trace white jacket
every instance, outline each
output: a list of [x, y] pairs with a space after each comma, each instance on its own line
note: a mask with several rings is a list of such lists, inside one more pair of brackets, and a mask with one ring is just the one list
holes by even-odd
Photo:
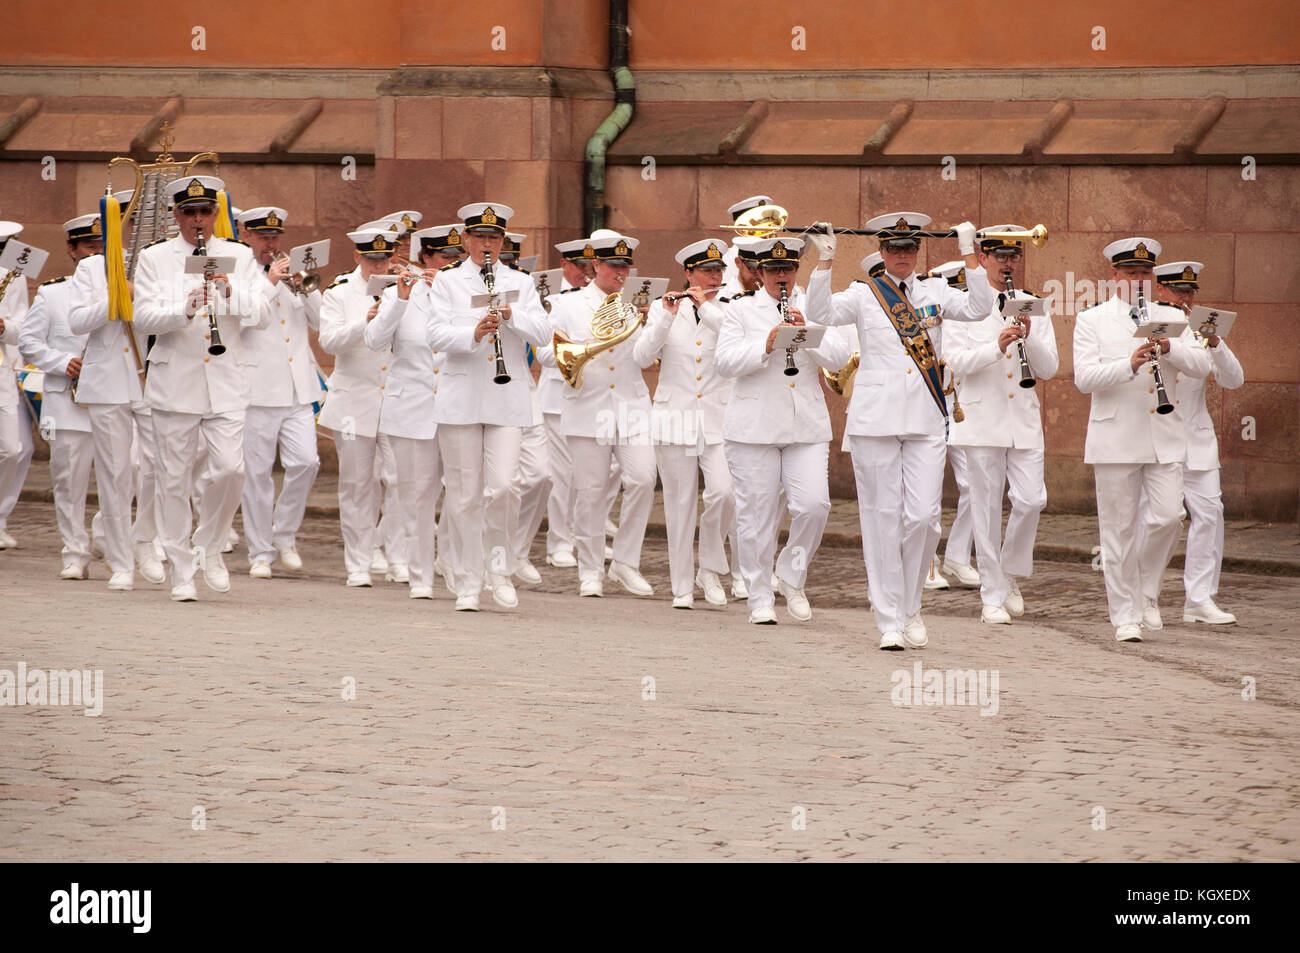
[[42, 283], [29, 309], [19, 333], [19, 347], [24, 361], [36, 367], [44, 373], [42, 388], [44, 399], [41, 410], [41, 426], [48, 427], [47, 420], [52, 422], [54, 435], [61, 431], [91, 432], [88, 410], [72, 402], [70, 391], [72, 381], [66, 374], [68, 362], [82, 355], [87, 335], [72, 334], [68, 324], [70, 282], [63, 276]]
[[[964, 422], [951, 421], [948, 443], [955, 446], [975, 446], [1017, 449], [1043, 449], [1044, 443], [1038, 386], [1027, 388], [1020, 387], [1021, 373], [1017, 347], [1012, 342], [1004, 355], [998, 348], [998, 337], [1009, 322], [996, 308], [987, 318], [974, 322], [955, 322], [944, 328], [942, 354], [957, 382], [956, 393], [965, 414]], [[1059, 367], [1058, 348], [1050, 312], [1043, 317], [1033, 318], [1025, 344], [1026, 358], [1036, 379], [1045, 380], [1054, 377]]]
[[697, 313], [692, 300], [681, 300], [676, 315], [669, 313], [660, 298], [651, 305], [645, 329], [635, 337], [634, 360], [643, 367], [649, 367], [657, 358], [660, 362], [659, 375], [653, 398], [652, 413], [652, 433], [656, 444], [697, 446], [701, 435], [705, 444], [722, 443], [725, 409], [733, 387], [733, 380], [718, 373], [715, 366], [717, 340], [726, 308], [707, 300]]
[[[11, 281], [4, 297], [0, 302], [0, 317], [4, 322], [4, 330], [0, 334], [0, 409], [13, 410], [19, 403], [16, 375], [21, 368], [18, 347], [20, 330], [28, 307], [28, 294], [26, 281], [21, 275]], [[0, 283], [8, 273], [7, 269], [0, 268]]]
[[365, 283], [358, 268], [336, 280], [324, 293], [320, 315], [320, 343], [322, 350], [336, 356], [334, 368], [328, 382], [328, 391], [317, 421], [321, 426], [347, 434], [370, 438], [377, 437], [384, 381], [393, 355], [389, 349], [372, 350], [365, 344], [366, 316], [376, 299], [365, 293]]
[[[855, 281], [845, 290], [835, 294], [825, 322], [837, 325], [856, 324], [861, 356], [847, 413], [845, 436], [945, 435], [944, 416], [928, 389], [923, 376], [904, 347], [890, 319], [865, 281]], [[944, 321], [980, 321], [994, 309], [996, 295], [989, 285], [983, 267], [967, 271], [969, 292], [951, 288], [943, 277], [923, 278], [914, 274], [906, 279], [907, 298], [915, 309], [936, 306]], [[943, 356], [943, 325], [928, 330], [937, 356]], [[822, 298], [809, 283], [810, 307], [814, 315], [822, 315]]]
[[[1179, 415], [1183, 421], [1187, 445], [1186, 468], [1193, 470], [1214, 470], [1220, 467], [1218, 443], [1213, 423], [1205, 404], [1206, 378], [1179, 374], [1178, 382]], [[1211, 362], [1211, 369], [1219, 386], [1225, 389], [1236, 389], [1244, 384], [1244, 372], [1238, 360], [1223, 338], [1217, 347], [1206, 349]]]
[[270, 288], [248, 246], [215, 237], [208, 244], [209, 256], [234, 257], [236, 264], [230, 276], [230, 298], [217, 289], [214, 294], [219, 335], [227, 351], [215, 357], [208, 354], [210, 333], [206, 318], [186, 316], [186, 304], [191, 291], [202, 288], [202, 275], [185, 273], [185, 263], [196, 247], [180, 236], [148, 247], [140, 252], [135, 278], [134, 324], [139, 335], [155, 335], [144, 396], [153, 410], [202, 415], [242, 412], [249, 406], [250, 392], [248, 371], [240, 332], [242, 327], [266, 327]]
[[1144, 464], [1185, 462], [1187, 450], [1178, 391], [1180, 371], [1204, 378], [1209, 372], [1210, 359], [1194, 341], [1189, 327], [1179, 339], [1171, 340], [1169, 353], [1160, 355], [1161, 374], [1169, 399], [1175, 402], [1175, 412], [1165, 415], [1156, 414], [1157, 399], [1150, 363], [1132, 372], [1130, 360], [1141, 341], [1133, 336], [1136, 326], [1130, 316], [1130, 305], [1116, 296], [1099, 305], [1078, 313], [1073, 340], [1075, 384], [1082, 393], [1092, 395], [1086, 441], [1084, 462], [1090, 464]]
[[[729, 441], [774, 446], [828, 442], [833, 434], [823, 394], [820, 369], [839, 370], [848, 360], [851, 352], [844, 338], [838, 332], [828, 331], [817, 349], [800, 348], [794, 354], [798, 375], [785, 376], [786, 352], [781, 348], [765, 354], [766, 341], [772, 328], [780, 323], [779, 302], [763, 289], [730, 299], [716, 345], [715, 363], [718, 374], [736, 378], [724, 415], [724, 438]], [[814, 272], [807, 296], [798, 288], [790, 298], [789, 305], [802, 311], [811, 326], [807, 297], [823, 289], [829, 300], [830, 270]]]
[[322, 393], [310, 345], [309, 329], [318, 329], [322, 294], [318, 290], [304, 297], [290, 291], [285, 280], [273, 285], [263, 277], [263, 281], [269, 288], [267, 325], [262, 328], [245, 328], [241, 333], [245, 361], [250, 375], [250, 405], [262, 407], [288, 407], [315, 403], [321, 399]]
[[436, 435], [435, 399], [445, 353], [432, 353], [427, 343], [430, 308], [427, 283], [420, 282], [412, 289], [409, 302], [397, 299], [395, 286], [385, 290], [377, 316], [365, 327], [364, 338], [367, 347], [380, 352], [392, 352], [384, 384], [378, 431], [386, 435], [416, 439], [433, 439]]
[[[142, 401], [142, 381], [128, 335], [133, 333], [133, 322], [108, 321], [108, 294], [104, 255], [93, 255], [80, 261], [70, 282], [69, 299], [69, 328], [74, 333], [88, 335], [78, 387], [78, 400], [83, 404], [133, 404]], [[147, 336], [136, 333], [140, 358], [146, 360]]]

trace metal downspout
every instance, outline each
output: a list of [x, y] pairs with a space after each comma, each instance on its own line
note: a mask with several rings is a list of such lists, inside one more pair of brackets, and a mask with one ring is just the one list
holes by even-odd
[[615, 107], [588, 140], [585, 155], [584, 219], [585, 235], [605, 226], [605, 202], [606, 152], [609, 146], [629, 125], [634, 114], [635, 100], [635, 87], [632, 75], [628, 67], [628, 0], [610, 0], [610, 69], [615, 91]]

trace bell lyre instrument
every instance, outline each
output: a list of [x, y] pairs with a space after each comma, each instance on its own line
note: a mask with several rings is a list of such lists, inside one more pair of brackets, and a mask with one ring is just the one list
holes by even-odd
[[[1036, 381], [1027, 359], [1025, 342], [1023, 337], [1017, 337], [1016, 343], [1021, 375], [1019, 385], [1023, 390], [1036, 387]], [[1005, 277], [1006, 300], [1014, 300], [1015, 292], [1013, 278], [1009, 273]], [[1012, 320], [1019, 326], [1023, 327], [1023, 322], [1017, 317]]]
[[[790, 323], [788, 282], [780, 282], [780, 297], [778, 305], [782, 323]], [[783, 373], [787, 376], [794, 376], [799, 373], [799, 369], [796, 365], [794, 358], [796, 346], [792, 345], [786, 348], [786, 363]]]
[[[788, 212], [783, 207], [775, 205], [763, 205], [745, 212], [733, 223], [722, 225], [717, 228], [734, 231], [739, 235], [767, 238], [782, 232], [798, 234], [821, 233], [823, 229], [817, 226], [788, 226]], [[984, 231], [980, 233], [980, 238], [1000, 238], [1008, 240], [1030, 241], [1037, 247], [1043, 247], [1048, 239], [1048, 231], [1045, 225], [1040, 224], [1029, 230]], [[894, 229], [874, 229], [837, 227], [830, 230], [835, 234], [872, 236], [893, 233]], [[958, 236], [954, 229], [946, 230], [908, 230], [905, 235], [912, 237], [953, 238]]]
[[[495, 361], [495, 373], [493, 379], [494, 383], [503, 385], [509, 383], [511, 379], [506, 367], [501, 344], [499, 329], [492, 332], [492, 339]], [[492, 254], [490, 250], [484, 249], [484, 264], [480, 271], [481, 277], [489, 294], [495, 295], [495, 281]], [[499, 318], [500, 313], [495, 305], [490, 305], [488, 314]]]
[[[216, 314], [216, 307], [213, 295], [213, 283], [215, 264], [210, 260], [205, 263], [203, 272], [202, 299], [201, 306], [194, 317], [206, 316], [209, 328], [209, 344], [207, 350], [210, 355], [219, 356], [227, 350], [221, 341]], [[196, 230], [196, 246], [198, 256], [207, 258], [207, 248], [201, 225]]]
[[[1153, 348], [1150, 353], [1151, 374], [1153, 375], [1157, 402], [1156, 413], [1163, 415], [1171, 414], [1175, 409], [1173, 403], [1169, 399], [1163, 382], [1159, 360], [1160, 347], [1158, 339], [1152, 338]], [[1137, 305], [1136, 309], [1139, 316], [1140, 323], [1145, 324], [1149, 319], [1144, 293], [1140, 282], [1137, 286]]]
[[575, 389], [582, 389], [583, 369], [588, 361], [601, 352], [608, 350], [629, 339], [643, 323], [646, 315], [623, 300], [621, 290], [606, 296], [593, 315], [590, 324], [593, 340], [585, 342], [573, 342], [561, 331], [554, 331], [552, 342], [557, 367], [567, 383]]

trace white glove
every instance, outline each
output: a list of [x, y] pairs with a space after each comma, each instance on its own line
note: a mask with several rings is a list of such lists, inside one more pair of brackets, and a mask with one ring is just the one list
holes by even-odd
[[954, 230], [957, 235], [959, 246], [959, 254], [964, 257], [975, 253], [975, 243], [976, 227], [968, 220], [955, 226]]
[[820, 261], [830, 261], [834, 259], [837, 239], [829, 222], [816, 222], [813, 227], [825, 231], [813, 231], [805, 233], [805, 237], [818, 251]]

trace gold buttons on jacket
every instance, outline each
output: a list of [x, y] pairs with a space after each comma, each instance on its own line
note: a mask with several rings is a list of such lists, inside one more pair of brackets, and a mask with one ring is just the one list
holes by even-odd
[[211, 339], [210, 338], [210, 334], [206, 333], [203, 336], [205, 340]]
[[1010, 353], [1006, 353], [1005, 356], [1008, 360], [1012, 359], [1012, 354]]
[[1153, 414], [1155, 413], [1155, 409], [1153, 408], [1152, 407], [1149, 411], [1149, 413]]
[[124, 347], [124, 353], [129, 353], [129, 347]]
[[293, 361], [293, 357], [289, 355], [288, 359], [289, 363]]
[[698, 345], [696, 346], [702, 346], [702, 342], [701, 340], [697, 340], [696, 344]]
[[611, 383], [609, 386], [610, 389], [615, 389], [615, 384]]
[[1011, 373], [1007, 373], [1007, 379], [1011, 379], [1013, 375]]
[[609, 368], [610, 371], [614, 371], [615, 369], [615, 365], [610, 365]]
[[1014, 399], [1015, 394], [1008, 394], [1008, 398], [1010, 399]]
[[435, 368], [434, 371], [435, 375], [436, 374], [440, 373], [440, 368]]
[[702, 375], [697, 375], [697, 381], [702, 380]]
[[281, 319], [281, 324], [285, 324], [287, 322], [283, 319]]
[[789, 385], [792, 389], [796, 386], [795, 382], [791, 381]]
[[702, 393], [697, 393], [697, 399], [700, 398], [702, 398]]
[[206, 357], [204, 359], [204, 363], [208, 363], [210, 362], [210, 358]]
[[387, 369], [387, 365], [382, 365], [381, 367], [381, 371], [386, 371]]
[[285, 339], [286, 343], [290, 343], [290, 338], [287, 338]]
[[701, 363], [703, 358], [697, 357], [696, 360], [697, 363]]
[[1154, 392], [1154, 387], [1150, 387], [1149, 390], [1149, 394], [1153, 394]]
[[906, 373], [908, 374], [912, 373], [912, 369], [909, 367], [910, 368], [906, 368]]

